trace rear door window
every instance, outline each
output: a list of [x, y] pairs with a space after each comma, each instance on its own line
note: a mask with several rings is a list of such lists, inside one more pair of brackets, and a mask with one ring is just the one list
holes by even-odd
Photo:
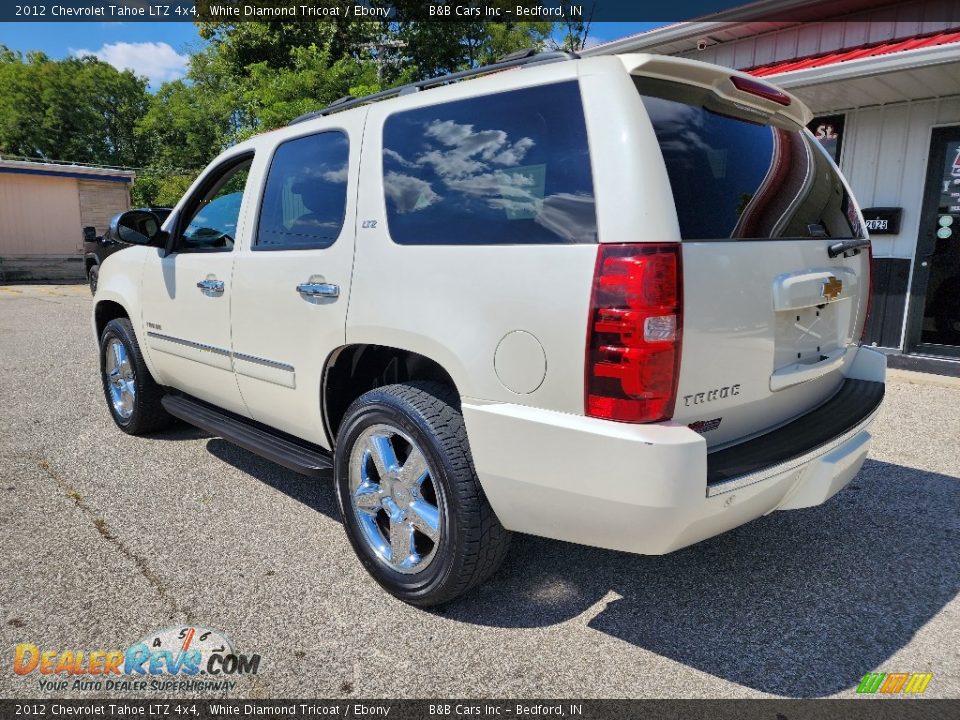
[[577, 82], [564, 82], [429, 106], [390, 115], [384, 125], [383, 175], [389, 232], [394, 241], [401, 244], [467, 244], [596, 243], [596, 221], [590, 160], [579, 88]]
[[268, 250], [324, 248], [333, 244], [342, 230], [346, 205], [349, 144], [347, 136], [342, 131], [328, 131], [286, 141], [278, 146], [272, 160], [264, 191], [255, 249]]
[[707, 91], [674, 83], [639, 78], [635, 79], [661, 148], [673, 193], [682, 236], [684, 240], [844, 238], [863, 237], [855, 207], [836, 170], [820, 147], [801, 127], [782, 119], [770, 120], [762, 114], [721, 99]]

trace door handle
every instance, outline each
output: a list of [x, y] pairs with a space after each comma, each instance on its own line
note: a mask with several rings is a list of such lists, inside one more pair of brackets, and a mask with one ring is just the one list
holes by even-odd
[[339, 288], [337, 284], [323, 283], [317, 283], [307, 282], [299, 284], [296, 288], [297, 292], [303, 295], [314, 297], [337, 298], [339, 295]]
[[197, 283], [198, 288], [205, 291], [220, 292], [224, 292], [224, 282], [222, 281], [211, 279], [205, 279]]

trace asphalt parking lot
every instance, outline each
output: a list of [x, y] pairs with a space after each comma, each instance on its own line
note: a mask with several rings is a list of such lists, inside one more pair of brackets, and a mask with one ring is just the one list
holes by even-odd
[[22, 678], [11, 672], [14, 645], [26, 642], [47, 648], [125, 648], [158, 628], [189, 623], [223, 630], [240, 652], [261, 654], [259, 673], [237, 678], [236, 697], [667, 697], [852, 696], [861, 677], [869, 671], [934, 673], [924, 696], [960, 698], [960, 383], [892, 381], [876, 429], [871, 459], [851, 486], [820, 508], [777, 513], [699, 545], [662, 557], [640, 557], [517, 535], [506, 564], [492, 582], [438, 612], [415, 610], [388, 596], [363, 572], [342, 531], [330, 482], [311, 481], [185, 425], [153, 437], [126, 437], [110, 421], [99, 386], [96, 349], [89, 328], [90, 298], [86, 286], [0, 286], [0, 551], [0, 697], [43, 697], [35, 674]]

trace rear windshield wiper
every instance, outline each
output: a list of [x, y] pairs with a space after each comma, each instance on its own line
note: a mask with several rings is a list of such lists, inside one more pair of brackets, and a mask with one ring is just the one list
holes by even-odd
[[830, 258], [834, 258], [840, 255], [847, 257], [858, 254], [860, 248], [869, 247], [870, 243], [869, 239], [865, 238], [857, 238], [839, 241], [828, 246], [827, 250]]

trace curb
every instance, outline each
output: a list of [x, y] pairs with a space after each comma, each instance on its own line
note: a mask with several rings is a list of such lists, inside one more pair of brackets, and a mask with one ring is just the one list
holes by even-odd
[[932, 385], [951, 388], [960, 389], [960, 378], [946, 376], [899, 369], [888, 368], [886, 375], [887, 381], [893, 383], [905, 383], [921, 385]]

